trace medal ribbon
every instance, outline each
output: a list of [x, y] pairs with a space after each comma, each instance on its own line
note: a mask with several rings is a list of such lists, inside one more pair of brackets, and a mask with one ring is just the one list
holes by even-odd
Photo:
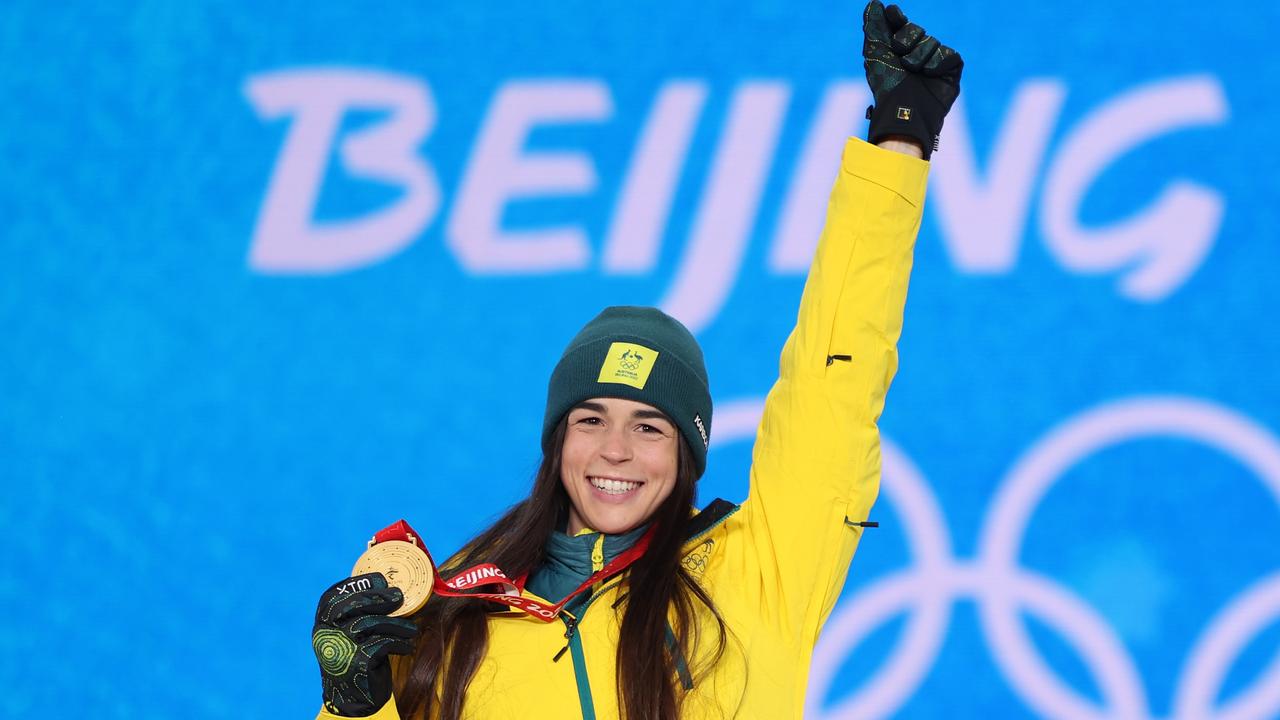
[[[555, 619], [569, 601], [593, 585], [624, 570], [643, 554], [650, 542], [654, 529], [652, 527], [630, 547], [584, 581], [578, 588], [553, 606], [521, 595], [528, 576], [511, 579], [499, 568], [491, 563], [477, 564], [454, 575], [449, 580], [443, 580], [433, 559], [418, 534], [402, 519], [375, 534], [373, 544], [394, 540], [414, 543], [424, 554], [433, 571], [433, 592], [446, 596], [476, 598], [500, 603], [523, 611], [545, 623]], [[504, 593], [467, 592], [477, 587], [497, 584], [504, 588]]]

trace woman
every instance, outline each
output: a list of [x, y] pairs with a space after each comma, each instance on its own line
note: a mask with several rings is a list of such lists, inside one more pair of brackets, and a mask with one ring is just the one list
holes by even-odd
[[553, 623], [497, 603], [436, 595], [411, 618], [388, 617], [403, 598], [379, 573], [342, 581], [322, 596], [314, 639], [322, 670], [325, 708], [319, 717], [456, 718], [800, 718], [810, 657], [821, 627], [836, 601], [878, 487], [880, 463], [877, 422], [893, 374], [913, 247], [921, 216], [930, 151], [947, 111], [958, 93], [961, 58], [906, 20], [899, 9], [875, 1], [864, 12], [864, 63], [876, 102], [868, 143], [849, 139], [795, 327], [782, 352], [779, 379], [768, 396], [754, 451], [748, 499], [739, 507], [719, 500], [691, 515], [696, 483], [705, 466], [713, 410], [701, 350], [685, 327], [654, 308], [607, 308], [572, 339], [551, 376], [542, 439], [544, 458], [529, 496], [445, 563], [443, 575], [486, 561], [523, 582], [522, 597], [547, 605], [566, 601]]

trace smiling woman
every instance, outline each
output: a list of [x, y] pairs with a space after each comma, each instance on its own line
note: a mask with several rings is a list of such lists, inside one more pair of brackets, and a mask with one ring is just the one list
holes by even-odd
[[591, 528], [610, 535], [623, 534], [644, 523], [670, 495], [676, 481], [678, 434], [674, 423], [655, 407], [634, 401], [614, 398], [600, 398], [581, 403], [569, 412], [562, 454], [561, 478], [571, 502], [567, 530], [572, 536]]
[[754, 450], [748, 498], [741, 506], [718, 500], [695, 512], [696, 482], [705, 472], [712, 422], [712, 401], [701, 347], [683, 324], [653, 307], [610, 307], [593, 319], [569, 342], [550, 378], [542, 432], [543, 459], [529, 496], [442, 565], [443, 576], [494, 578], [499, 567], [511, 580], [506, 596], [438, 592], [408, 617], [398, 617], [405, 595], [378, 572], [342, 580], [322, 596], [313, 637], [324, 683], [324, 719], [339, 716], [441, 720], [504, 718], [675, 720], [679, 718], [799, 718], [803, 710], [809, 663], [820, 629], [833, 607], [878, 490], [880, 462], [877, 422], [898, 361], [896, 351], [928, 169], [927, 158], [959, 86], [960, 57], [906, 19], [899, 9], [872, 1], [864, 13], [864, 63], [876, 101], [868, 143], [849, 139], [792, 335], [784, 346], [778, 380], [767, 399]]

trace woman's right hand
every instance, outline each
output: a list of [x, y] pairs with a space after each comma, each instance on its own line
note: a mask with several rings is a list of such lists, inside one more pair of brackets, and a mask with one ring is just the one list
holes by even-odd
[[412, 653], [417, 632], [417, 626], [408, 617], [389, 617], [403, 602], [403, 594], [398, 588], [390, 587], [381, 572], [350, 577], [332, 586], [321, 597], [317, 610], [312, 640], [322, 676], [324, 706], [329, 713], [352, 717], [373, 715], [391, 698], [392, 680], [387, 655]]

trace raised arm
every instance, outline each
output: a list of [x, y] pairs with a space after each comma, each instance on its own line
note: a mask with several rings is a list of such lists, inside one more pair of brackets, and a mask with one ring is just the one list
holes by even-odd
[[[864, 14], [864, 60], [877, 104], [872, 112], [871, 137], [884, 147], [849, 139], [829, 202], [826, 221], [802, 296], [797, 322], [782, 352], [779, 378], [767, 398], [754, 450], [749, 497], [743, 508], [753, 560], [759, 563], [762, 610], [776, 618], [787, 635], [815, 636], [838, 596], [862, 531], [855, 523], [865, 520], [878, 492], [881, 462], [877, 423], [897, 364], [897, 351], [915, 239], [920, 226], [929, 163], [919, 158], [930, 154], [941, 121], [957, 92], [942, 103], [929, 86], [941, 77], [919, 77], [903, 65], [950, 69], [958, 93], [959, 56], [909, 23], [896, 8], [872, 2]], [[905, 120], [889, 122], [885, 112]]]

